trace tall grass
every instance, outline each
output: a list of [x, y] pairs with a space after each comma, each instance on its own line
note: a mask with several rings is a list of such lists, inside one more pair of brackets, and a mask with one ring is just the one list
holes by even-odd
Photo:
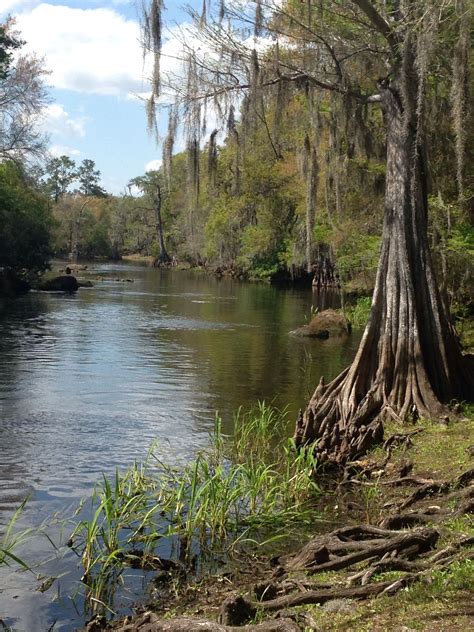
[[164, 464], [152, 449], [146, 462], [142, 466], [135, 465], [122, 474], [116, 473], [114, 480], [104, 479], [97, 489], [92, 500], [92, 517], [78, 523], [69, 543], [81, 555], [89, 600], [93, 610], [111, 607], [114, 589], [122, 580], [122, 574], [127, 565], [148, 567], [155, 562], [159, 566], [156, 550], [165, 538], [176, 544], [176, 559], [183, 564], [205, 560], [224, 553], [230, 555], [245, 544], [268, 542], [286, 536], [316, 517], [314, 498], [320, 493], [314, 479], [316, 461], [311, 447], [296, 452], [293, 440], [286, 438], [287, 419], [285, 413], [261, 404], [252, 412], [244, 415], [241, 410], [236, 416], [233, 437], [223, 436], [221, 420], [217, 418], [208, 448], [199, 454], [193, 462], [180, 468], [174, 468]]

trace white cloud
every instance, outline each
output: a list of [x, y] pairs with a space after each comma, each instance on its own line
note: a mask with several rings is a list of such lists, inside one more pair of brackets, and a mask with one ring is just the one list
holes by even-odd
[[145, 166], [145, 170], [146, 172], [153, 171], [157, 171], [161, 168], [162, 164], [162, 160], [160, 159], [154, 159], [156, 160], [149, 161]]
[[59, 157], [63, 155], [70, 156], [79, 156], [83, 153], [77, 149], [64, 145], [53, 145], [49, 148], [49, 152], [55, 157]]
[[35, 3], [34, 0], [1, 0], [0, 12], [0, 16], [6, 15], [26, 6], [30, 6]]
[[142, 55], [139, 40], [139, 26], [137, 22], [127, 19], [112, 9], [104, 8], [81, 9], [43, 3], [28, 12], [20, 13], [17, 17], [17, 25], [27, 43], [26, 49], [45, 56], [47, 67], [51, 70], [50, 83], [57, 88], [97, 94], [124, 95], [129, 92], [144, 90]]
[[49, 105], [43, 110], [41, 126], [48, 134], [70, 136], [84, 138], [86, 131], [86, 125], [88, 118], [84, 116], [74, 118], [65, 110], [64, 106], [58, 103], [54, 103]]

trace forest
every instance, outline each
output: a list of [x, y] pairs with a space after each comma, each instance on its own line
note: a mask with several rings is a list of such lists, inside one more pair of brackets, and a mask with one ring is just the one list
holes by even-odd
[[[460, 613], [462, 627], [473, 620], [463, 600], [473, 589], [472, 456], [474, 229], [472, 67], [472, 5], [464, 0], [204, 0], [187, 8], [190, 25], [178, 35], [180, 72], [166, 72], [166, 14], [163, 0], [149, 0], [140, 9], [141, 47], [152, 68], [143, 122], [163, 154], [152, 169], [132, 176], [120, 194], [107, 192], [94, 159], [50, 154], [37, 122], [49, 101], [45, 61], [20, 52], [24, 43], [11, 18], [0, 26], [0, 293], [38, 287], [54, 258], [75, 265], [105, 262], [146, 262], [158, 273], [208, 275], [217, 282], [259, 282], [319, 295], [332, 291], [355, 311], [362, 308], [361, 331], [350, 365], [320, 379], [295, 419], [262, 403], [248, 415], [239, 410], [231, 436], [225, 436], [218, 416], [208, 450], [175, 471], [159, 460], [160, 473], [136, 464], [104, 483], [93, 499], [94, 516], [77, 523], [67, 545], [81, 557], [91, 620], [84, 629], [157, 630], [266, 630], [361, 629], [376, 613], [390, 630], [391, 607], [383, 601], [396, 597], [421, 626], [428, 622], [427, 603], [439, 599], [445, 585]], [[126, 567], [157, 571], [172, 617], [158, 604], [116, 624], [105, 621]], [[232, 596], [203, 576], [222, 562], [222, 554], [234, 559]], [[165, 559], [155, 551], [161, 538], [173, 536], [178, 544], [175, 557]], [[304, 532], [307, 544], [297, 551], [275, 545]], [[257, 566], [251, 591], [236, 558]], [[340, 602], [334, 622], [318, 605]], [[322, 515], [332, 527], [310, 532]], [[0, 567], [10, 548], [0, 540]], [[362, 600], [359, 625], [351, 602]], [[191, 608], [193, 590], [198, 594], [198, 611]], [[369, 611], [377, 594], [383, 606]], [[344, 507], [343, 522], [333, 507]], [[250, 547], [257, 543], [266, 551], [257, 553]]]

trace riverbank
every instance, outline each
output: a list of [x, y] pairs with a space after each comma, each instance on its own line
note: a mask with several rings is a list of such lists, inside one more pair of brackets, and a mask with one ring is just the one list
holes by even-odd
[[334, 486], [318, 480], [326, 496], [316, 502], [327, 527], [311, 539], [301, 548], [294, 546], [292, 552], [281, 553], [285, 547], [280, 543], [265, 554], [239, 555], [231, 570], [190, 581], [181, 581], [175, 577], [163, 582], [163, 573], [158, 571], [148, 603], [136, 607], [136, 616], [107, 624], [97, 618], [85, 628], [89, 632], [100, 630], [157, 632], [200, 629], [215, 632], [239, 628], [245, 630], [316, 630], [361, 632], [365, 631], [424, 630], [450, 631], [471, 629], [474, 624], [472, 597], [474, 593], [474, 445], [474, 412], [472, 408], [468, 418], [441, 425], [426, 424], [402, 429], [396, 425], [387, 428], [385, 444], [346, 471], [345, 479]]

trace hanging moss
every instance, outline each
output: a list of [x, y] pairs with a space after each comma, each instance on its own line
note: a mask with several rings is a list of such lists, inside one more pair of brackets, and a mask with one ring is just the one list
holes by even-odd
[[178, 108], [175, 106], [170, 108], [169, 115], [167, 136], [166, 137], [163, 144], [163, 170], [166, 181], [169, 189], [171, 185], [172, 161], [174, 144], [177, 130], [178, 120]]
[[219, 22], [221, 23], [223, 20], [225, 16], [226, 12], [225, 0], [220, 0], [219, 9]]
[[208, 151], [208, 174], [209, 188], [214, 188], [216, 184], [217, 168], [217, 142], [218, 129], [214, 129], [210, 136], [209, 140]]
[[235, 155], [232, 172], [232, 195], [238, 195], [240, 191], [241, 150], [240, 143], [240, 136], [236, 125], [235, 116], [235, 109], [232, 104], [229, 108], [227, 123], [227, 130], [229, 135], [233, 140], [235, 147]]
[[156, 105], [161, 89], [161, 78], [160, 67], [162, 43], [162, 29], [163, 25], [162, 20], [163, 0], [151, 0], [149, 7], [143, 3], [141, 9], [142, 42], [144, 57], [150, 52], [153, 56], [153, 68], [151, 80], [151, 86], [152, 90], [151, 95], [146, 104], [147, 125], [149, 132], [153, 132], [157, 137], [156, 110]]
[[188, 175], [189, 189], [193, 196], [195, 201], [197, 201], [199, 194], [199, 186], [200, 182], [199, 175], [199, 142], [197, 138], [195, 138], [188, 141], [187, 148], [187, 163]]
[[455, 136], [456, 172], [459, 198], [464, 199], [464, 179], [466, 144], [466, 122], [469, 117], [468, 107], [469, 101], [468, 77], [469, 71], [470, 33], [472, 12], [465, 10], [465, 3], [460, 1], [458, 11], [460, 16], [459, 23], [459, 33], [457, 42], [455, 47], [452, 65], [452, 80], [451, 93], [452, 123]]
[[199, 24], [200, 28], [204, 28], [205, 24], [206, 26], [207, 17], [206, 12], [207, 14], [207, 9], [206, 0], [203, 0]]
[[263, 13], [262, 4], [261, 0], [255, 0], [255, 12], [254, 31], [256, 36], [259, 36], [261, 32], [263, 24]]

